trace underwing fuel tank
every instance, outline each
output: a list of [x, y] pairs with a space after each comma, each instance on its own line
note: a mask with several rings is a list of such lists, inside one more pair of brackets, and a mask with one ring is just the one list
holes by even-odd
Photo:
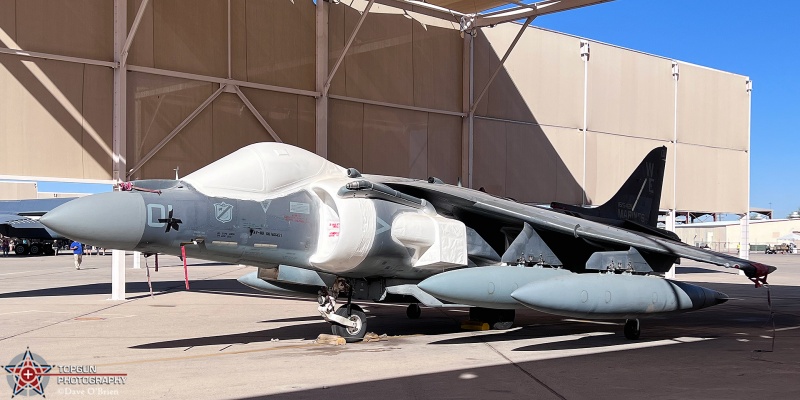
[[535, 267], [509, 266], [486, 266], [460, 269], [449, 271], [432, 276], [417, 284], [419, 288], [437, 298], [458, 304], [464, 304], [479, 307], [499, 309], [524, 309], [524, 307], [511, 297], [511, 293], [531, 282], [552, 278], [557, 276], [570, 275], [569, 271], [562, 269]]
[[520, 303], [530, 308], [547, 313], [578, 318], [605, 319], [631, 319], [659, 313], [692, 311], [723, 303], [729, 299], [725, 294], [698, 286], [651, 276], [606, 273], [578, 274], [571, 273], [547, 279], [530, 282], [511, 293], [511, 297]]

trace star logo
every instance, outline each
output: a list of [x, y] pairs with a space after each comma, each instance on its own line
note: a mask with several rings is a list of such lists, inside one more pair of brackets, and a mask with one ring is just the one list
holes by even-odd
[[11, 360], [10, 364], [3, 368], [9, 373], [8, 382], [12, 389], [12, 398], [17, 395], [22, 393], [26, 396], [32, 395], [32, 392], [44, 396], [44, 389], [49, 380], [49, 376], [45, 375], [52, 369], [52, 365], [47, 365], [43, 358], [33, 354], [27, 347], [25, 352]]

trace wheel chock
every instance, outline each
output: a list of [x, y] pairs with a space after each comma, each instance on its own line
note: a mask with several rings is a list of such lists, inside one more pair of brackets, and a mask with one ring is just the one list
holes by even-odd
[[490, 325], [485, 322], [468, 320], [461, 323], [461, 329], [466, 330], [481, 331], [485, 331], [490, 329]]
[[316, 343], [320, 344], [324, 344], [337, 346], [346, 344], [346, 340], [342, 337], [337, 335], [325, 334], [320, 334], [316, 340]]

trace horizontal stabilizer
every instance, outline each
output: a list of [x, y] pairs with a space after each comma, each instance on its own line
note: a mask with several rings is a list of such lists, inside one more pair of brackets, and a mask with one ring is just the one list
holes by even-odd
[[564, 265], [536, 232], [531, 225], [526, 222], [524, 228], [503, 255], [501, 261], [510, 264], [521, 262], [534, 262], [547, 265]]

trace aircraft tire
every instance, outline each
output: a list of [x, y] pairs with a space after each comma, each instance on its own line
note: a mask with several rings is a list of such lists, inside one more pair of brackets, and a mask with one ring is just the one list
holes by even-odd
[[420, 306], [416, 303], [410, 303], [406, 311], [407, 317], [410, 319], [417, 319], [419, 318], [421, 314], [421, 310]]
[[348, 315], [348, 306], [346, 305], [341, 306], [335, 313], [356, 322], [357, 324], [356, 328], [351, 328], [342, 326], [335, 323], [331, 325], [332, 333], [342, 337], [348, 342], [356, 342], [362, 340], [366, 332], [367, 324], [366, 315], [358, 305], [351, 305], [350, 315]]
[[639, 339], [641, 331], [640, 326], [638, 319], [630, 319], [626, 321], [624, 327], [624, 334], [627, 339], [631, 340], [635, 340]]

